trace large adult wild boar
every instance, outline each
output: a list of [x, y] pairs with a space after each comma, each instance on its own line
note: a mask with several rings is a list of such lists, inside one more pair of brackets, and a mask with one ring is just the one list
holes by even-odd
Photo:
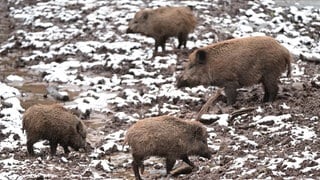
[[74, 115], [62, 106], [57, 104], [51, 105], [35, 105], [27, 109], [23, 116], [23, 130], [26, 130], [27, 138], [27, 149], [30, 155], [34, 155], [33, 144], [41, 140], [48, 140], [50, 144], [51, 152], [52, 155], [55, 155], [57, 146], [59, 144], [63, 147], [66, 154], [70, 152], [68, 148], [69, 146], [76, 150], [79, 150], [79, 148], [85, 148], [86, 144], [86, 128], [84, 124]]
[[166, 157], [166, 170], [169, 175], [177, 159], [181, 159], [192, 167], [196, 167], [188, 158], [189, 155], [198, 155], [207, 158], [212, 156], [207, 144], [207, 134], [206, 129], [200, 122], [192, 121], [185, 121], [175, 117], [167, 116], [160, 116], [158, 117], [149, 118], [137, 121], [136, 123], [129, 128], [126, 134], [125, 143], [128, 143], [131, 148], [133, 159], [132, 166], [136, 179], [141, 179], [139, 168], [140, 166], [142, 173], [144, 168], [143, 161], [146, 157], [153, 156]]
[[291, 56], [288, 50], [271, 37], [261, 36], [256, 37], [252, 37], [233, 39], [220, 42], [198, 49], [189, 55], [189, 61], [184, 71], [177, 81], [177, 87], [184, 87], [186, 86], [191, 87], [199, 85], [213, 85], [226, 88], [225, 89], [228, 104], [232, 104], [235, 103], [237, 94], [237, 88], [248, 86], [259, 83], [263, 84], [265, 93], [263, 100], [265, 102], [275, 100], [278, 90], [278, 80], [282, 73], [287, 69], [287, 76], [290, 76], [291, 70]]
[[190, 34], [195, 28], [197, 22], [195, 16], [193, 15], [191, 7], [162, 7], [155, 9], [145, 9], [141, 10], [135, 14], [134, 18], [129, 22], [129, 26], [126, 33], [140, 33], [147, 36], [151, 37], [155, 39], [155, 54], [158, 50], [158, 46], [162, 46], [162, 51], [165, 51], [165, 46], [166, 40], [170, 37], [177, 37], [179, 42], [178, 49], [183, 45], [185, 48], [189, 32]]

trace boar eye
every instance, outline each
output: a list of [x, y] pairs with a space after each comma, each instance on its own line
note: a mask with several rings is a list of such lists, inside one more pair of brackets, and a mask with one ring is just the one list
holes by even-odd
[[149, 15], [148, 12], [144, 12], [142, 15], [143, 20], [147, 20]]
[[188, 66], [188, 69], [190, 69], [194, 67], [196, 65], [194, 63], [190, 63]]
[[206, 57], [207, 55], [206, 51], [202, 50], [198, 50], [196, 53], [196, 61], [200, 64], [205, 64], [206, 61]]

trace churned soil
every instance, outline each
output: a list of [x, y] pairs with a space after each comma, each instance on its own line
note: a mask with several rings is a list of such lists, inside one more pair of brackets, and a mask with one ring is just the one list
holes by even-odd
[[[294, 57], [293, 64], [297, 67], [304, 70], [304, 74], [281, 80], [278, 98], [274, 103], [262, 103], [263, 89], [260, 84], [248, 88], [240, 89], [236, 104], [228, 107], [224, 97], [213, 103], [208, 113], [217, 115], [230, 114], [242, 108], [253, 108], [254, 110], [240, 115], [229, 120], [227, 126], [220, 123], [218, 119], [209, 121], [205, 125], [208, 129], [211, 141], [210, 146], [215, 149], [212, 159], [208, 160], [202, 158], [192, 157], [191, 159], [199, 168], [191, 173], [174, 177], [178, 179], [211, 179], [224, 178], [231, 179], [278, 178], [285, 177], [320, 178], [320, 138], [320, 97], [320, 61], [310, 61], [304, 57]], [[173, 115], [187, 119], [195, 118], [198, 112], [212, 94], [216, 92], [213, 87], [211, 93], [190, 92], [190, 96], [201, 98], [198, 100], [182, 99], [178, 97], [172, 100], [168, 97], [158, 97], [149, 104], [130, 103], [128, 107], [123, 108], [115, 106], [111, 107], [112, 111], [103, 113], [99, 112], [90, 112], [91, 120], [86, 119], [86, 124], [90, 127], [88, 136], [95, 136], [99, 137], [99, 133], [104, 135], [92, 144], [97, 149], [102, 152], [95, 156], [90, 156], [83, 152], [72, 152], [66, 157], [61, 153], [54, 157], [46, 156], [50, 153], [48, 148], [40, 152], [37, 157], [28, 157], [24, 143], [15, 149], [4, 149], [0, 153], [0, 161], [9, 158], [14, 154], [13, 158], [25, 165], [12, 169], [14, 173], [24, 175], [28, 173], [27, 177], [41, 179], [48, 178], [92, 179], [97, 172], [104, 178], [134, 179], [130, 163], [131, 158], [129, 150], [121, 151], [115, 147], [104, 151], [102, 144], [109, 140], [103, 137], [107, 134], [127, 129], [133, 122], [123, 120], [115, 115], [118, 111], [127, 114], [144, 114], [157, 104], [164, 104], [168, 102], [175, 106], [183, 107]], [[67, 57], [56, 56], [50, 59], [35, 59], [28, 61], [21, 61], [20, 57], [38, 48], [35, 47], [21, 48], [17, 39], [16, 44], [9, 50], [1, 53], [0, 68], [0, 80], [4, 82], [7, 75], [14, 74], [24, 77], [27, 82], [22, 86], [16, 87], [23, 93], [29, 94], [29, 100], [21, 96], [21, 104], [25, 109], [34, 104], [61, 102], [48, 97], [46, 90], [47, 83], [42, 80], [47, 74], [30, 71], [29, 67], [42, 61], [47, 63], [51, 62], [62, 63]], [[5, 44], [7, 39], [19, 29], [32, 29], [31, 25], [25, 26], [19, 21], [9, 16], [9, 7], [34, 5], [35, 1], [23, 1], [23, 3], [16, 3], [0, 0], [0, 44]], [[237, 18], [239, 14], [244, 14], [240, 10], [252, 7], [245, 0], [227, 1], [219, 0], [216, 6], [211, 6], [201, 13], [215, 17], [219, 16]], [[136, 66], [132, 60], [123, 61], [122, 68], [114, 68], [104, 65], [97, 65], [81, 71], [79, 79], [87, 75], [102, 75], [106, 77], [119, 76], [131, 74], [130, 69]], [[163, 77], [171, 77], [176, 70], [181, 71], [185, 60], [193, 49], [174, 50], [166, 52], [170, 54], [175, 54], [178, 60], [176, 65], [166, 69], [157, 69], [150, 63], [144, 63], [145, 69], [149, 72], [161, 73]], [[155, 159], [155, 163], [147, 161], [145, 173], [141, 176], [146, 179], [165, 178], [163, 162]], [[213, 29], [211, 24], [206, 24], [203, 16], [198, 22], [201, 26], [203, 35], [211, 31], [215, 36], [210, 38], [221, 41], [232, 38], [232, 34], [221, 30]], [[89, 30], [87, 36], [75, 37], [65, 43], [96, 40]], [[142, 95], [150, 90], [150, 86], [137, 84], [129, 87], [135, 89]], [[76, 53], [68, 56], [84, 62], [91, 61], [84, 53]], [[91, 164], [98, 159], [114, 163], [112, 170], [106, 170], [103, 164]], [[128, 87], [124, 83], [117, 96], [125, 99], [128, 95], [124, 90]], [[317, 35], [312, 34], [320, 31], [320, 27], [316, 25], [314, 32], [304, 32], [311, 37], [319, 39]], [[148, 48], [153, 49], [153, 44], [142, 42], [141, 48]], [[0, 141], [11, 136], [0, 131]], [[101, 48], [96, 51], [97, 53], [112, 52], [112, 50]], [[85, 90], [81, 88], [79, 92], [70, 95], [71, 100]], [[0, 163], [0, 169], [10, 172], [3, 163]], [[85, 18], [86, 13], [91, 13], [94, 9], [88, 9], [82, 12]], [[268, 8], [261, 6], [265, 13], [272, 13]], [[76, 10], [83, 6], [66, 7]], [[127, 11], [126, 5], [117, 9]], [[133, 77], [137, 79], [143, 78], [144, 74]], [[99, 119], [104, 123], [96, 123], [93, 119]], [[122, 40], [131, 41], [126, 35]], [[158, 88], [166, 83], [157, 83]], [[175, 167], [182, 166], [181, 161]], [[196, 41], [193, 36], [189, 41]], [[56, 21], [57, 26], [63, 22]], [[15, 136], [13, 138], [19, 139], [23, 137]], [[115, 31], [119, 31], [114, 23]], [[120, 158], [127, 157], [126, 161]], [[0, 130], [5, 128], [0, 125]], [[169, 43], [175, 43], [171, 39]], [[160, 55], [165, 57], [167, 53]], [[308, 130], [312, 130], [311, 136]], [[60, 84], [51, 83], [57, 86]], [[232, 2], [231, 6], [228, 2]], [[121, 163], [117, 163], [121, 159]]]

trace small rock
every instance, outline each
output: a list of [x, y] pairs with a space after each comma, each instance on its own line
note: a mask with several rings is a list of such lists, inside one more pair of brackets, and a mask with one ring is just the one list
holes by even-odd
[[275, 122], [272, 120], [268, 121], [261, 122], [258, 124], [263, 125], [272, 126]]
[[18, 134], [14, 134], [13, 137], [13, 138], [15, 141], [20, 139], [20, 136]]
[[47, 89], [47, 92], [54, 98], [58, 100], [64, 101], [68, 101], [70, 100], [69, 96], [67, 92], [59, 92], [57, 87], [53, 86], [49, 86]]
[[154, 165], [153, 168], [156, 169], [161, 169], [163, 166], [160, 164], [158, 163]]
[[6, 102], [2, 102], [3, 107], [6, 108], [12, 108], [13, 107], [12, 103]]
[[42, 175], [38, 175], [40, 176], [36, 177], [36, 180], [44, 180], [46, 178]]
[[202, 168], [202, 171], [207, 174], [209, 174], [211, 171], [209, 167], [206, 166]]
[[42, 164], [42, 159], [43, 158], [39, 157], [38, 156], [37, 161], [34, 162], [37, 162], [38, 164]]
[[112, 168], [108, 163], [108, 161], [99, 161], [95, 166], [96, 169], [99, 170], [107, 172], [111, 172]]
[[65, 157], [61, 157], [61, 161], [64, 163], [68, 163], [68, 161]]
[[320, 82], [318, 81], [311, 81], [311, 86], [318, 89], [320, 88]]
[[299, 90], [300, 91], [304, 90], [305, 85], [301, 82], [295, 82], [293, 83], [292, 84], [292, 88], [295, 90]]
[[91, 170], [87, 170], [81, 175], [85, 177], [89, 177], [93, 176], [93, 174]]

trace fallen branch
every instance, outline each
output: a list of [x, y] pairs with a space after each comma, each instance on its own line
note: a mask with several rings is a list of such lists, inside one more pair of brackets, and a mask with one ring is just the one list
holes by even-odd
[[192, 171], [192, 167], [190, 166], [185, 166], [187, 165], [183, 166], [177, 168], [170, 172], [171, 175], [173, 176], [177, 176], [181, 174], [190, 174]]
[[198, 113], [197, 118], [196, 116], [196, 121], [200, 121], [201, 117], [204, 113], [207, 113], [209, 109], [213, 102], [217, 100], [217, 98], [221, 96], [222, 94], [222, 92], [224, 88], [219, 88], [215, 94], [211, 96], [208, 100], [202, 107]]
[[240, 116], [240, 115], [248, 113], [256, 109], [255, 107], [248, 107], [250, 108], [246, 108], [238, 110], [237, 110], [231, 113], [230, 116], [229, 120], [231, 121], [238, 116]]

